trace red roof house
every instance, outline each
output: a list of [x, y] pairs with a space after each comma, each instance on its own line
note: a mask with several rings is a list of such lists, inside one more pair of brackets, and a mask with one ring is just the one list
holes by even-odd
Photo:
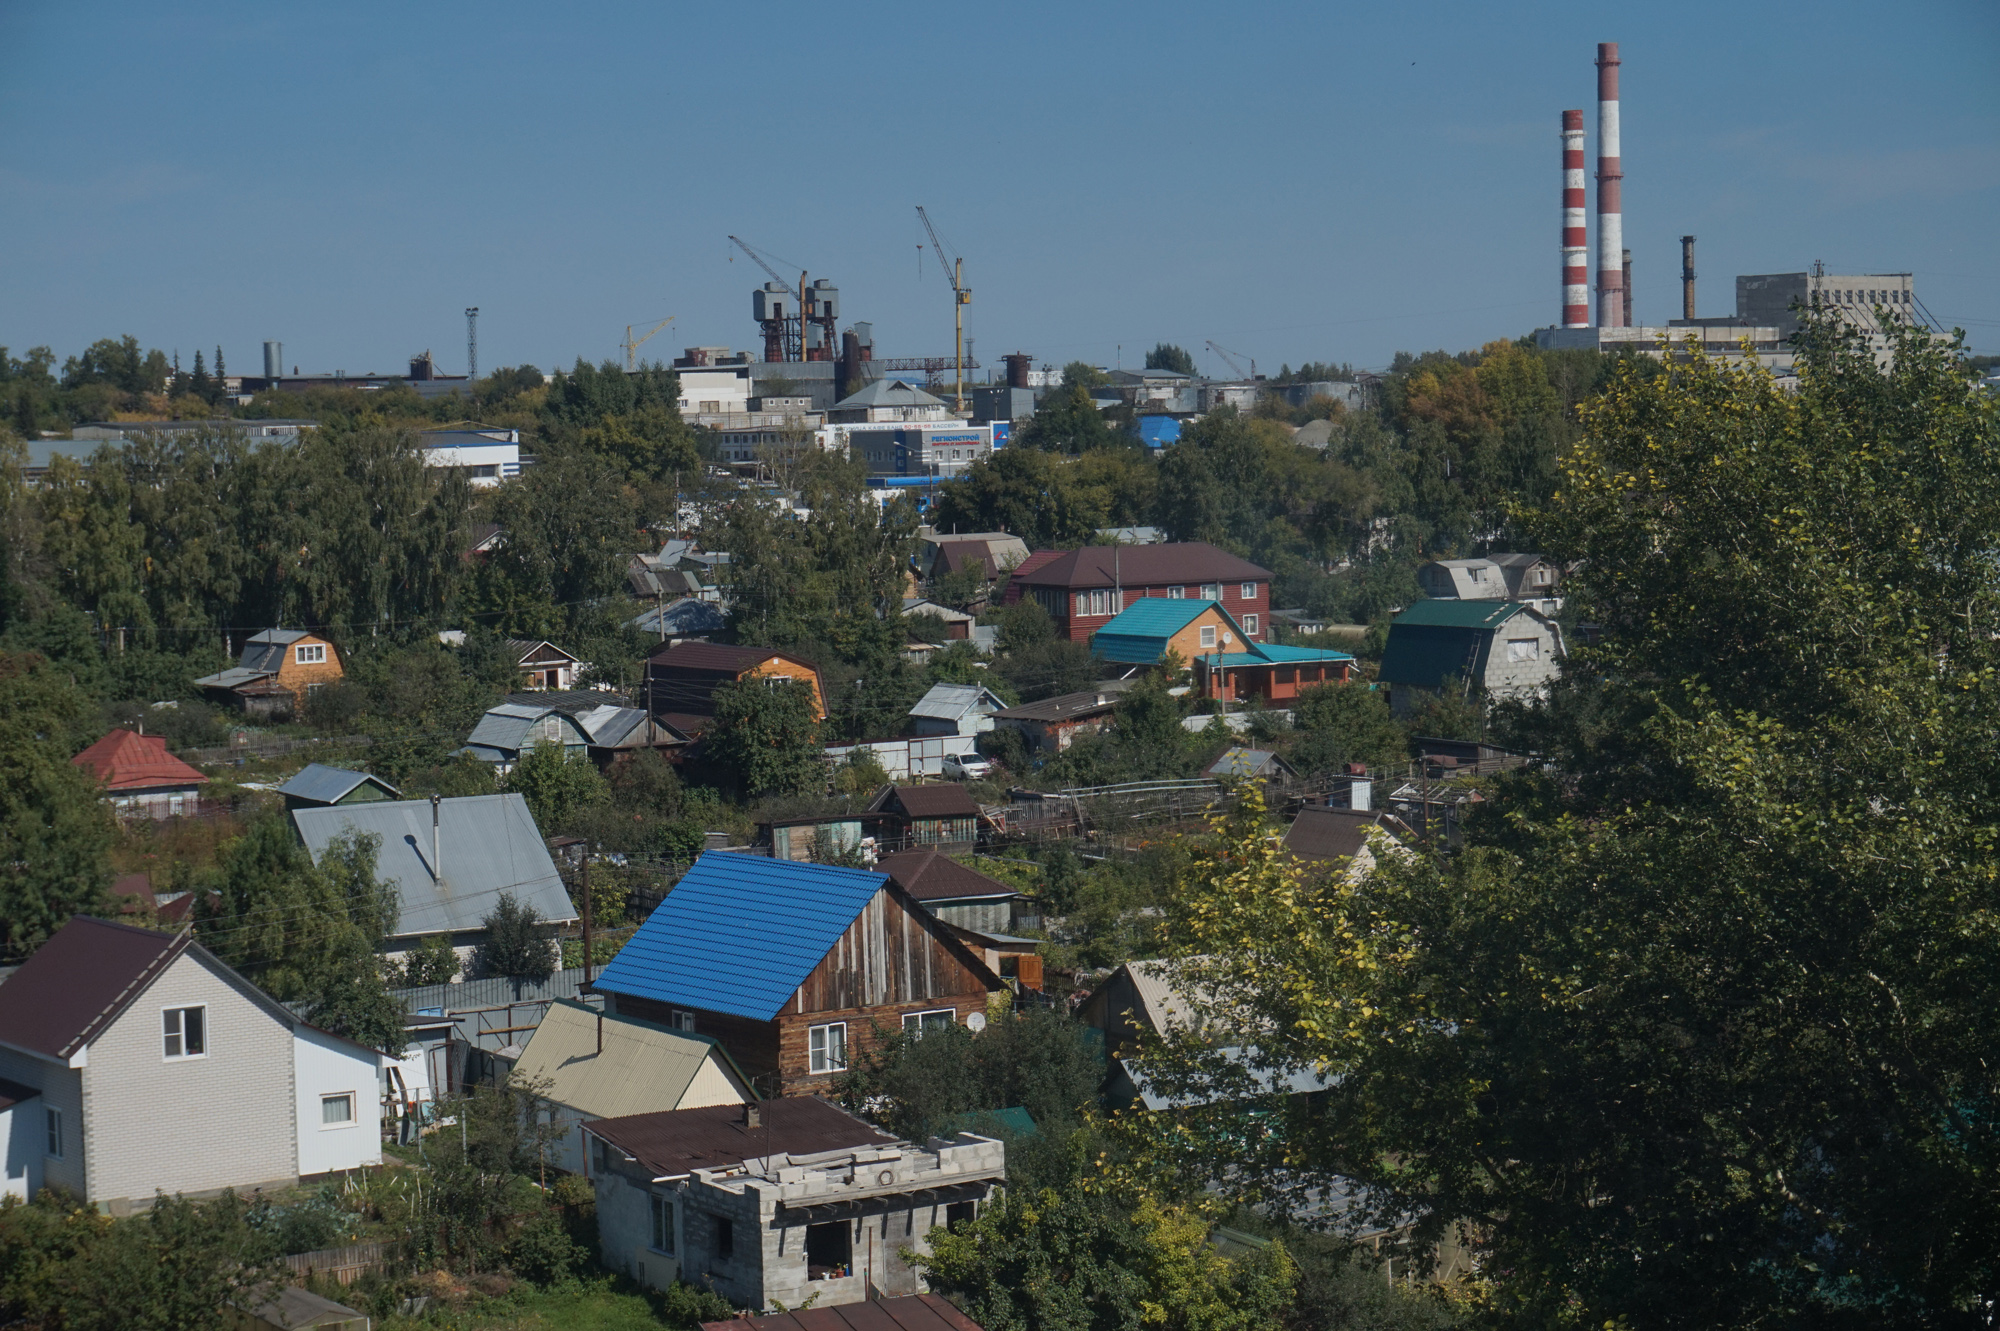
[[201, 786], [209, 780], [202, 772], [168, 753], [165, 739], [118, 728], [76, 755], [71, 762], [95, 775], [119, 812], [161, 817], [192, 811]]

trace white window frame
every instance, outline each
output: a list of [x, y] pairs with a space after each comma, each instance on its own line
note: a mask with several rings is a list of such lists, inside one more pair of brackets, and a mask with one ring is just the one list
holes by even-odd
[[1539, 638], [1508, 639], [1508, 659], [1510, 663], [1535, 662], [1541, 659], [1541, 642]]
[[649, 1193], [651, 1228], [650, 1251], [673, 1257], [676, 1251], [674, 1227], [675, 1219], [674, 1199], [657, 1193]]
[[[349, 1091], [322, 1093], [319, 1097], [322, 1115], [319, 1131], [352, 1129], [359, 1125], [357, 1092]], [[346, 1119], [329, 1121], [325, 1118], [327, 1105], [337, 1101], [347, 1101], [347, 1115]]]
[[1213, 649], [1217, 646], [1217, 628], [1213, 625], [1202, 625], [1199, 631], [1200, 643], [1201, 647]]
[[[835, 1022], [809, 1027], [808, 1033], [809, 1075], [827, 1075], [848, 1070], [847, 1022]], [[834, 1055], [835, 1033], [837, 1030], [838, 1056]]]
[[1203, 584], [1202, 589], [1202, 598], [1220, 603], [1223, 596], [1223, 584], [1217, 583], [1215, 584]]
[[[904, 1014], [902, 1020], [904, 1033], [920, 1040], [927, 1025], [939, 1027], [958, 1023], [956, 1009], [946, 1008], [919, 1011]], [[926, 1023], [925, 1019], [943, 1017], [944, 1021]]]
[[303, 665], [324, 664], [327, 659], [326, 645], [321, 643], [297, 643], [294, 649], [294, 664]]
[[50, 1158], [60, 1160], [65, 1158], [65, 1144], [63, 1126], [63, 1110], [48, 1106], [45, 1110], [46, 1143], [47, 1148], [46, 1155]]
[[1240, 588], [1240, 599], [1253, 602], [1256, 598], [1256, 590], [1257, 584], [1253, 582], [1243, 582]]
[[1167, 597], [1170, 599], [1185, 599], [1185, 587], [1177, 585], [1167, 587]]
[[1256, 613], [1243, 615], [1242, 625], [1246, 636], [1256, 636], [1259, 632], [1259, 617]]
[[[163, 1049], [162, 1061], [182, 1061], [206, 1058], [208, 1054], [207, 1041], [208, 1027], [205, 1004], [161, 1008]], [[199, 1050], [187, 1050], [186, 1012], [200, 1012]], [[170, 1017], [175, 1019], [171, 1028], [167, 1025]], [[173, 1052], [177, 1045], [180, 1052]]]
[[1085, 591], [1075, 592], [1075, 606], [1074, 615], [1079, 616], [1086, 616], [1089, 612], [1089, 593]]

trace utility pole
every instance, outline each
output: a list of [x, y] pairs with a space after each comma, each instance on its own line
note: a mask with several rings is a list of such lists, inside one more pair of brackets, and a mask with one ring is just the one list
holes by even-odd
[[590, 847], [586, 842], [582, 852], [580, 868], [580, 887], [582, 898], [583, 985], [587, 991], [592, 982], [592, 906], [588, 872]]

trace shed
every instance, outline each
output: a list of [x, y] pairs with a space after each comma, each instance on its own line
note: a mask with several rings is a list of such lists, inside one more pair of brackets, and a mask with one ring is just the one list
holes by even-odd
[[940, 683], [933, 686], [910, 710], [914, 733], [921, 736], [940, 735], [971, 735], [993, 729], [993, 714], [1005, 708], [1006, 702], [983, 685]]
[[577, 718], [556, 706], [508, 702], [489, 709], [475, 726], [463, 751], [482, 761], [495, 764], [503, 773], [528, 752], [545, 743], [556, 744], [573, 753], [582, 753], [591, 745], [591, 736]]
[[885, 786], [868, 805], [878, 842], [918, 846], [935, 845], [969, 850], [976, 842], [980, 807], [960, 784], [945, 782], [929, 784]]
[[400, 792], [385, 781], [368, 773], [316, 763], [311, 763], [275, 789], [284, 799], [287, 811], [308, 807], [325, 807], [400, 799]]
[[1293, 776], [1293, 771], [1275, 751], [1233, 746], [1224, 751], [1204, 772], [1207, 777], [1266, 780]]

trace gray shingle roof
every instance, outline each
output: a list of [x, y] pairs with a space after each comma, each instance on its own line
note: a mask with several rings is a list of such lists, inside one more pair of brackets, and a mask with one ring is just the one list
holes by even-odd
[[577, 915], [526, 804], [519, 793], [448, 798], [438, 805], [441, 881], [432, 876], [432, 807], [428, 799], [296, 809], [292, 819], [316, 864], [334, 838], [351, 829], [378, 837], [377, 878], [397, 883], [401, 913], [393, 937], [479, 930], [504, 891], [533, 906], [546, 920], [573, 921]]

